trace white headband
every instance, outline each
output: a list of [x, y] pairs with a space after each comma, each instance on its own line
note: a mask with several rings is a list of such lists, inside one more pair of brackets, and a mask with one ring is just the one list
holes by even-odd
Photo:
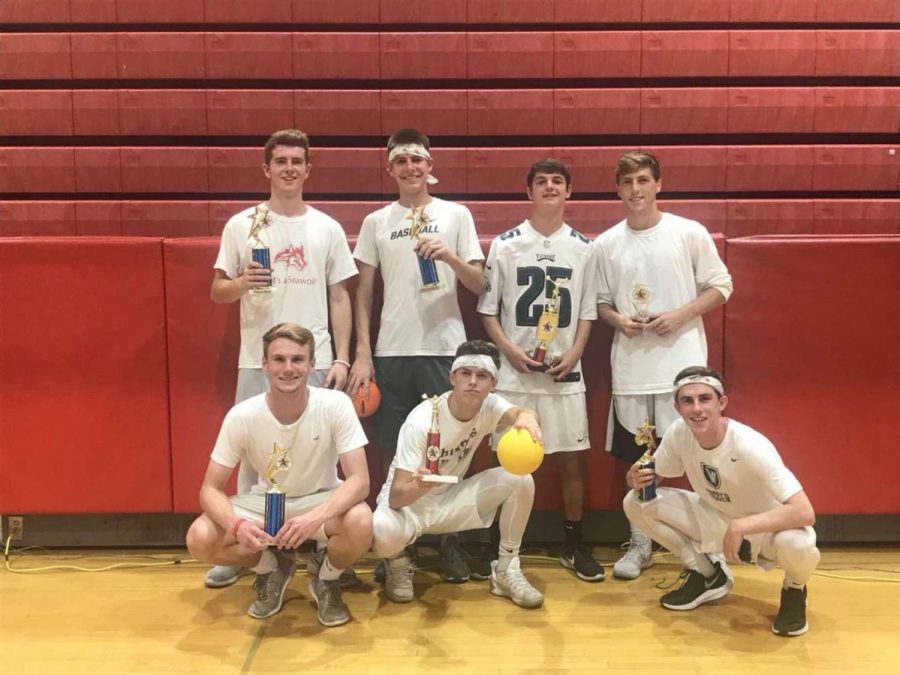
[[676, 395], [679, 389], [684, 386], [690, 384], [706, 384], [715, 390], [720, 396], [724, 395], [724, 387], [721, 381], [713, 377], [701, 375], [697, 374], [698, 375], [689, 375], [677, 381], [674, 386], [673, 391]]
[[489, 356], [481, 354], [473, 354], [471, 355], [465, 355], [457, 357], [454, 361], [451, 368], [451, 373], [460, 368], [465, 367], [481, 369], [487, 371], [496, 380], [498, 373], [497, 368], [493, 360]]
[[[391, 163], [397, 157], [401, 155], [409, 155], [423, 158], [428, 160], [432, 160], [430, 153], [422, 144], [416, 143], [407, 143], [394, 146], [390, 151], [388, 157], [388, 162]], [[432, 185], [439, 182], [437, 178], [429, 174], [426, 178], [426, 183]]]

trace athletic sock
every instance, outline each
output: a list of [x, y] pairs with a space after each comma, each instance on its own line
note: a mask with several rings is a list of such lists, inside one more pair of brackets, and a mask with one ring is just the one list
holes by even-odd
[[510, 549], [501, 545], [499, 548], [499, 552], [497, 570], [500, 573], [505, 572], [509, 565], [514, 558], [518, 557], [519, 551], [518, 549]]
[[575, 550], [582, 542], [582, 520], [573, 521], [564, 520], [564, 554], [568, 556], [573, 555]]
[[257, 574], [266, 574], [275, 571], [278, 566], [277, 560], [273, 552], [267, 549], [262, 552], [258, 563], [250, 569]]
[[322, 565], [320, 566], [318, 578], [324, 581], [334, 580], [338, 579], [343, 571], [343, 569], [334, 567], [327, 554], [324, 557]]

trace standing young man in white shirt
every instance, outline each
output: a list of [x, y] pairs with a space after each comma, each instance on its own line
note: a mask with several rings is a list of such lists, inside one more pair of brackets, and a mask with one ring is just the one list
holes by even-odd
[[[686, 368], [676, 375], [674, 386], [675, 409], [681, 418], [671, 425], [654, 457], [655, 468], [643, 468], [639, 462], [631, 466], [626, 479], [632, 490], [623, 503], [629, 519], [679, 558], [685, 566], [682, 586], [660, 597], [661, 606], [673, 610], [689, 610], [728, 594], [734, 583], [726, 562], [710, 560], [709, 554], [722, 554], [728, 562], [752, 562], [769, 571], [778, 563], [785, 571], [779, 611], [772, 625], [773, 632], [785, 638], [804, 634], [808, 629], [806, 617], [807, 582], [821, 559], [816, 543], [814, 510], [799, 481], [783, 462], [775, 447], [764, 435], [723, 415], [728, 402], [722, 378], [715, 370], [699, 366]], [[657, 483], [659, 478], [687, 476], [694, 491], [658, 487], [656, 497], [642, 502], [637, 491]]]
[[[428, 186], [437, 182], [432, 173], [434, 165], [427, 136], [415, 129], [401, 129], [389, 137], [387, 171], [398, 184], [398, 200], [368, 215], [363, 222], [354, 254], [360, 268], [355, 304], [356, 356], [350, 375], [348, 391], [352, 397], [358, 388], [376, 378], [383, 399], [375, 418], [375, 443], [384, 454], [385, 468], [395, 452], [399, 431], [409, 412], [426, 396], [439, 395], [449, 388], [448, 374], [457, 346], [466, 339], [457, 297], [457, 281], [477, 296], [484, 289], [483, 256], [470, 211], [464, 206], [431, 196]], [[440, 571], [444, 580], [459, 583], [467, 580], [471, 573], [454, 536], [442, 539]], [[381, 270], [384, 299], [374, 357], [370, 341], [371, 319], [375, 275]]]
[[[281, 322], [294, 322], [309, 328], [316, 339], [316, 369], [310, 376], [310, 385], [343, 389], [349, 373], [349, 343], [352, 325], [351, 302], [345, 281], [357, 273], [342, 226], [333, 219], [305, 202], [303, 191], [311, 170], [308, 136], [297, 130], [281, 130], [271, 135], [265, 146], [263, 172], [270, 182], [271, 195], [267, 201], [236, 214], [225, 224], [211, 288], [211, 299], [219, 304], [240, 301], [241, 342], [235, 403], [267, 391], [268, 381], [262, 370], [261, 338], [268, 329]], [[206, 586], [223, 587], [235, 582], [242, 571], [237, 568], [220, 566], [210, 570], [206, 577]], [[238, 476], [238, 493], [246, 493], [259, 479], [250, 467], [242, 464]], [[270, 268], [252, 260], [254, 246], [264, 246], [269, 249]], [[328, 331], [329, 317], [334, 331], [334, 342]]]
[[[601, 581], [605, 573], [581, 538], [584, 506], [583, 452], [590, 447], [585, 396], [585, 384], [580, 360], [596, 316], [597, 279], [594, 251], [588, 239], [563, 222], [564, 208], [572, 189], [570, 172], [563, 163], [548, 158], [532, 165], [526, 180], [526, 192], [534, 207], [530, 218], [493, 240], [486, 265], [486, 288], [477, 305], [489, 337], [500, 347], [505, 366], [500, 372], [498, 392], [514, 404], [535, 409], [542, 419], [545, 453], [554, 455], [560, 474], [564, 507], [564, 545], [560, 563], [585, 581]], [[554, 333], [545, 346], [546, 355], [535, 360], [539, 330]], [[556, 326], [545, 327], [547, 321]]]
[[[628, 217], [595, 239], [599, 272], [598, 317], [616, 329], [611, 352], [613, 399], [611, 403], [606, 447], [616, 457], [630, 463], [638, 459], [645, 450], [634, 442], [637, 429], [646, 418], [654, 425], [659, 438], [676, 419], [670, 383], [675, 374], [687, 366], [707, 363], [707, 347], [702, 315], [727, 301], [732, 291], [732, 280], [707, 230], [697, 222], [659, 211], [656, 198], [662, 187], [658, 160], [650, 153], [635, 150], [620, 157], [616, 169], [617, 191]], [[650, 539], [632, 523], [631, 540], [623, 557], [614, 564], [614, 577], [632, 580], [653, 563]]]
[[[258, 596], [247, 611], [255, 618], [267, 618], [281, 610], [284, 593], [295, 571], [294, 550], [308, 539], [328, 542], [327, 553], [308, 587], [317, 605], [319, 622], [327, 627], [345, 624], [351, 616], [340, 595], [340, 574], [367, 550], [371, 542], [371, 511], [365, 502], [370, 487], [364, 447], [367, 440], [349, 398], [342, 392], [307, 385], [315, 366], [315, 339], [309, 330], [288, 322], [271, 327], [262, 338], [262, 368], [271, 390], [236, 404], [226, 416], [214, 448], [200, 492], [203, 514], [194, 521], [186, 537], [191, 555], [200, 561], [249, 568], [258, 575], [254, 586]], [[224, 488], [238, 462], [250, 464], [263, 478], [250, 492], [228, 498]], [[271, 536], [264, 527], [268, 490], [277, 484], [285, 500], [283, 525]], [[345, 477], [342, 482], [337, 475], [338, 462]]]

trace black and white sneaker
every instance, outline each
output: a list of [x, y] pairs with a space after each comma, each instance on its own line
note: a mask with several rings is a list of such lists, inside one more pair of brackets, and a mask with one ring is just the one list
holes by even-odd
[[805, 585], [802, 589], [790, 587], [782, 589], [780, 606], [779, 611], [772, 625], [772, 631], [779, 636], [792, 637], [805, 634], [808, 630], [808, 626], [806, 618], [806, 607], [807, 589]]
[[569, 553], [564, 552], [560, 558], [560, 562], [563, 567], [574, 571], [577, 577], [583, 581], [596, 582], [602, 581], [605, 577], [605, 573], [603, 568], [594, 558], [590, 551], [580, 545], [573, 552]]
[[733, 580], [722, 563], [715, 562], [715, 574], [709, 578], [694, 570], [685, 569], [680, 576], [685, 580], [679, 588], [664, 595], [660, 599], [660, 604], [667, 609], [684, 611], [694, 609], [700, 605], [720, 598], [726, 595], [733, 586]]

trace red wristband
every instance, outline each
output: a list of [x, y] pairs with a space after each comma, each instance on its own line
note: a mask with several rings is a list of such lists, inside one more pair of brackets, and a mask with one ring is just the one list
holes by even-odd
[[246, 519], [238, 517], [234, 521], [231, 529], [231, 533], [233, 538], [237, 539], [237, 532], [239, 528], [246, 520]]

